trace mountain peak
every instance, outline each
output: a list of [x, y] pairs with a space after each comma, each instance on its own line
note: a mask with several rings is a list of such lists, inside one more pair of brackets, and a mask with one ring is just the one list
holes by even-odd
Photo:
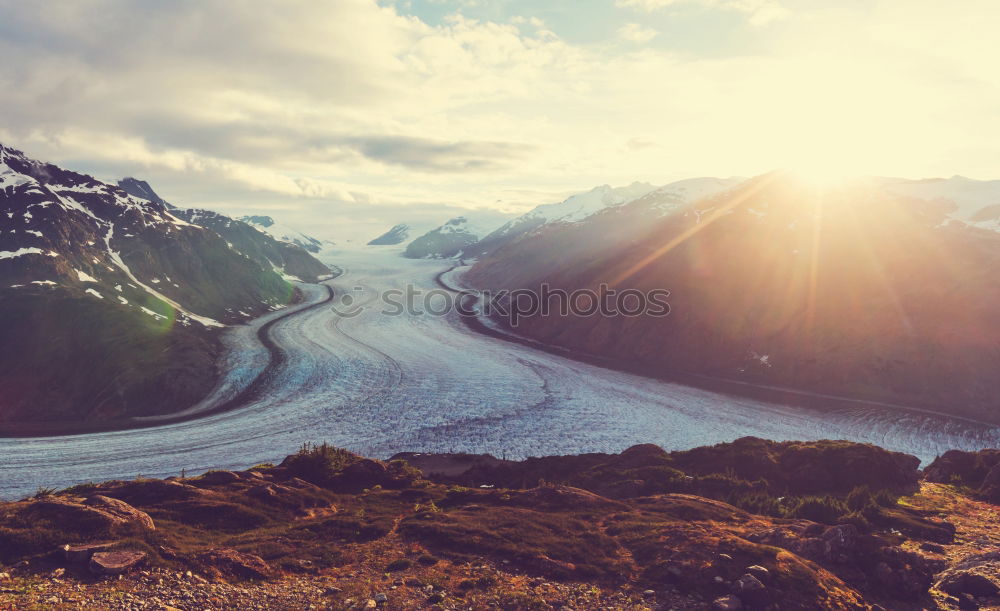
[[275, 225], [275, 221], [272, 217], [264, 215], [246, 215], [248, 216], [241, 217], [240, 220], [266, 228]]
[[135, 177], [126, 177], [118, 181], [118, 186], [128, 194], [148, 200], [168, 207], [170, 205], [158, 195], [152, 188], [147, 181], [134, 178]]

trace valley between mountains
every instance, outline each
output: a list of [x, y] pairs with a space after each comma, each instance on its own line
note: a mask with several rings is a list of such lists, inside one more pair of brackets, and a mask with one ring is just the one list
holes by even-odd
[[[598, 451], [617, 452], [642, 441], [673, 449], [685, 449], [749, 435], [772, 439], [850, 439], [913, 454], [928, 462], [948, 449], [976, 449], [1000, 445], [1000, 429], [974, 421], [876, 406], [807, 409], [740, 398], [607, 369], [474, 332], [454, 313], [442, 317], [415, 313], [393, 316], [384, 314], [379, 294], [409, 284], [425, 292], [439, 289], [435, 278], [453, 264], [441, 260], [407, 260], [391, 250], [379, 253], [360, 249], [336, 251], [329, 256], [344, 272], [325, 282], [339, 296], [352, 295], [353, 308], [364, 307], [357, 315], [346, 316], [341, 297], [322, 307], [307, 307], [329, 296], [324, 285], [299, 284], [304, 301], [224, 332], [223, 378], [206, 399], [186, 412], [207, 412], [204, 417], [161, 425], [144, 416], [145, 428], [56, 437], [0, 439], [0, 450], [7, 458], [0, 467], [0, 497], [10, 499], [34, 492], [39, 486], [61, 487], [83, 482], [199, 473], [212, 469], [236, 469], [279, 459], [304, 439], [322, 440], [369, 456], [387, 458], [407, 448], [431, 452], [485, 452], [509, 458]], [[221, 413], [209, 412], [239, 394], [266, 370], [257, 394], [247, 403]], [[269, 351], [258, 339], [258, 328], [283, 315], [268, 331], [284, 360], [268, 370]]]

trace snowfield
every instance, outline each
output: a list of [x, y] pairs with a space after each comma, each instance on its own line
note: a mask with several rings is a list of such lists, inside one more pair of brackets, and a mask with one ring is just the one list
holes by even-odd
[[[386, 316], [378, 294], [411, 283], [424, 292], [438, 289], [434, 277], [452, 264], [446, 261], [403, 259], [399, 248], [365, 247], [330, 253], [325, 258], [346, 272], [328, 283], [339, 296], [329, 305], [306, 309], [326, 296], [325, 288], [305, 284], [306, 302], [224, 332], [229, 353], [223, 364], [228, 373], [212, 394], [188, 412], [204, 411], [230, 400], [265, 371], [264, 392], [254, 401], [237, 409], [183, 422], [125, 431], [59, 437], [0, 439], [0, 497], [8, 499], [29, 495], [41, 486], [62, 487], [85, 481], [196, 473], [212, 469], [242, 469], [260, 462], [279, 460], [307, 441], [325, 442], [384, 459], [400, 451], [485, 452], [510, 458], [596, 451], [619, 451], [638, 443], [655, 443], [673, 451], [753, 435], [777, 440], [835, 438], [866, 442], [914, 454], [926, 462], [948, 448], [975, 449], [1000, 446], [1000, 428], [926, 413], [871, 407], [816, 411], [733, 397], [605, 369], [473, 332], [454, 313], [443, 317], [415, 313]], [[268, 369], [269, 353], [257, 338], [257, 330], [273, 318], [284, 316], [271, 327], [270, 337], [286, 357], [279, 367]], [[356, 315], [340, 315], [334, 308], [344, 310], [366, 307]], [[341, 301], [350, 294], [350, 309]]]

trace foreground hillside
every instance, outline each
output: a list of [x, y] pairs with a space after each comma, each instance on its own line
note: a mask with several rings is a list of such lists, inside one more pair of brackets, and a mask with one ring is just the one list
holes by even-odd
[[923, 481], [915, 458], [866, 445], [832, 441], [775, 443], [748, 437], [729, 444], [669, 454], [654, 446], [636, 446], [622, 453], [551, 457], [510, 463], [487, 456], [409, 454], [389, 462], [370, 460], [326, 446], [306, 447], [277, 466], [261, 465], [244, 472], [212, 472], [202, 476], [87, 484], [0, 505], [0, 606], [135, 609], [315, 608], [456, 609], [906, 609], [995, 607], [1000, 604], [997, 556], [996, 511], [990, 479], [1000, 477], [996, 453], [950, 453], [932, 465]]
[[516, 330], [535, 339], [607, 358], [654, 375], [686, 374], [920, 407], [997, 422], [1000, 331], [995, 323], [1000, 315], [1000, 283], [992, 272], [1000, 258], [1000, 235], [995, 228], [1000, 186], [957, 178], [947, 181], [867, 181], [823, 189], [782, 173], [764, 175], [694, 202], [681, 202], [657, 190], [632, 202], [606, 209], [578, 222], [547, 225], [489, 253], [464, 276], [475, 288], [540, 290], [543, 285], [572, 292], [578, 289], [669, 290], [670, 316], [523, 315]]
[[214, 330], [282, 306], [294, 298], [294, 288], [270, 267], [241, 252], [218, 233], [178, 217], [159, 202], [133, 196], [117, 186], [29, 158], [20, 152], [0, 145], [0, 384], [5, 389], [0, 400], [0, 431], [18, 430], [14, 423], [43, 423], [47, 426], [74, 423], [98, 423], [130, 416], [160, 413], [187, 406], [206, 395], [216, 380], [214, 361], [220, 349]]

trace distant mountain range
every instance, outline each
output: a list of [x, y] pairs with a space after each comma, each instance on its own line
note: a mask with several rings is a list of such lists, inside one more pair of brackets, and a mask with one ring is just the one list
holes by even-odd
[[604, 282], [614, 289], [669, 289], [670, 316], [528, 316], [516, 331], [539, 340], [607, 358], [654, 375], [682, 372], [741, 382], [914, 406], [1000, 422], [1000, 325], [1000, 281], [994, 273], [1000, 260], [1000, 183], [958, 178], [918, 181], [872, 177], [837, 187], [821, 188], [779, 172], [744, 180], [697, 179], [654, 190], [628, 203], [605, 207], [577, 221], [544, 223], [508, 240], [494, 241], [464, 278], [478, 288], [599, 288]]
[[0, 383], [5, 389], [0, 402], [0, 422], [92, 422], [182, 409], [204, 396], [215, 382], [214, 360], [220, 349], [214, 329], [255, 316], [291, 301], [294, 289], [274, 268], [282, 265], [303, 275], [329, 273], [324, 266], [293, 246], [280, 244], [241, 223], [214, 213], [169, 208], [145, 182], [127, 179], [121, 187], [29, 158], [19, 151], [0, 145], [0, 324]]
[[383, 234], [368, 242], [367, 245], [372, 246], [380, 246], [397, 245], [406, 241], [410, 236], [411, 229], [410, 225], [403, 223], [394, 226]]
[[461, 216], [449, 220], [444, 224], [426, 233], [410, 242], [403, 253], [407, 258], [449, 258], [459, 256], [469, 247], [477, 242], [481, 236], [485, 235], [488, 229], [471, 221], [468, 217]]
[[270, 216], [253, 215], [240, 217], [240, 221], [247, 223], [277, 240], [294, 244], [312, 253], [319, 253], [323, 247], [323, 241], [296, 230], [279, 224]]
[[414, 233], [408, 225], [398, 225], [369, 244], [371, 245], [408, 243], [403, 255], [410, 258], [451, 258], [455, 257], [474, 258], [482, 256], [506, 244], [511, 243], [547, 225], [582, 221], [601, 211], [627, 203], [655, 191], [659, 194], [664, 209], [705, 196], [738, 183], [740, 179], [699, 178], [677, 182], [658, 189], [651, 184], [637, 182], [624, 187], [599, 186], [587, 192], [574, 195], [559, 203], [541, 205], [522, 215], [500, 224], [491, 219], [478, 219], [475, 214], [455, 218], [413, 239]]

